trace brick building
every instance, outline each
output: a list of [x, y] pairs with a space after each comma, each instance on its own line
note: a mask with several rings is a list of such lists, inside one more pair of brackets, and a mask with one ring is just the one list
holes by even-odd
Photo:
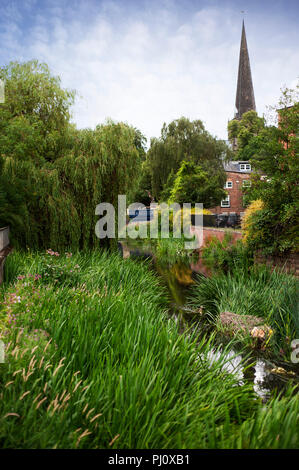
[[242, 216], [245, 209], [243, 203], [243, 198], [244, 194], [243, 190], [251, 184], [250, 179], [250, 175], [252, 171], [250, 163], [246, 161], [232, 161], [224, 165], [224, 167], [227, 177], [226, 183], [224, 188], [227, 193], [226, 199], [222, 200], [220, 206], [210, 209], [212, 213], [217, 214], [234, 214]]

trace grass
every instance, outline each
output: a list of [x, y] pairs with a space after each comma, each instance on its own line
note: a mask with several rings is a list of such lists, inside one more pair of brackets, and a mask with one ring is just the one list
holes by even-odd
[[[184, 236], [180, 238], [174, 238], [171, 236], [168, 238], [161, 238], [159, 233], [159, 238], [155, 239], [148, 238], [143, 240], [139, 239], [133, 240], [134, 239], [127, 240], [129, 246], [135, 247], [133, 246], [144, 248], [144, 246], [148, 247], [156, 257], [159, 264], [173, 265], [177, 262], [189, 262], [190, 258], [191, 250], [186, 250], [185, 245], [186, 240]], [[194, 259], [197, 255], [193, 253]]]
[[0, 366], [0, 448], [229, 448], [233, 447], [244, 448], [297, 448], [299, 443], [297, 431], [299, 406], [298, 399], [290, 394], [283, 399], [275, 398], [266, 408], [255, 395], [251, 384], [237, 386], [236, 378], [222, 369], [226, 351], [211, 365], [206, 358], [214, 336], [195, 341], [195, 337], [179, 334], [176, 323], [166, 315], [167, 297], [157, 277], [148, 268], [147, 263], [121, 259], [118, 255], [105, 252], [82, 253], [63, 255], [13, 252], [7, 259], [5, 269], [6, 280], [1, 289], [1, 334], [6, 346], [6, 362]]
[[220, 312], [227, 311], [242, 315], [253, 315], [265, 319], [265, 323], [273, 329], [274, 333], [269, 344], [271, 351], [287, 359], [290, 354], [290, 344], [292, 340], [299, 337], [298, 287], [298, 280], [293, 276], [275, 271], [271, 273], [268, 268], [262, 266], [252, 268], [248, 271], [236, 269], [226, 274], [222, 273], [209, 278], [201, 279], [193, 289], [191, 304], [197, 308], [202, 305], [206, 312], [216, 323]]

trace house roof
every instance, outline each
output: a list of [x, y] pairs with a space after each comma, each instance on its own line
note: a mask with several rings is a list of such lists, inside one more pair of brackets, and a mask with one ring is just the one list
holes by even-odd
[[224, 170], [227, 172], [231, 172], [240, 173], [245, 174], [243, 173], [248, 173], [248, 174], [252, 172], [252, 170], [240, 170], [240, 164], [250, 164], [249, 161], [230, 161], [224, 163]]

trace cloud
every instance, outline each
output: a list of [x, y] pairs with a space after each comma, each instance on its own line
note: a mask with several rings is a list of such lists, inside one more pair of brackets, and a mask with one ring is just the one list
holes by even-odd
[[[12, 10], [8, 11], [5, 24], [6, 28], [2, 36], [9, 45], [9, 58], [25, 60], [35, 58], [47, 62], [53, 73], [61, 76], [63, 86], [78, 90], [79, 97], [73, 111], [73, 119], [79, 127], [93, 127], [108, 117], [117, 120], [123, 120], [139, 128], [148, 138], [159, 135], [163, 122], [168, 122], [183, 115], [192, 119], [202, 119], [210, 133], [226, 139], [227, 120], [233, 118], [241, 27], [240, 18], [227, 3], [224, 8], [204, 6], [194, 7], [184, 15], [176, 2], [156, 2], [153, 9], [145, 2], [143, 11], [137, 1], [135, 8], [125, 8], [121, 2], [84, 3], [77, 1], [71, 9], [66, 2], [52, 2], [48, 8], [36, 8], [30, 22], [22, 20], [20, 11], [13, 20]], [[289, 85], [295, 83], [299, 53], [293, 48], [290, 33], [280, 31], [281, 40], [272, 47], [271, 41], [260, 43], [258, 24], [248, 21], [247, 35], [258, 113], [264, 112], [265, 104], [273, 104], [278, 97], [280, 87], [285, 83]], [[31, 3], [27, 0], [27, 11]], [[274, 26], [269, 22], [268, 29]]]

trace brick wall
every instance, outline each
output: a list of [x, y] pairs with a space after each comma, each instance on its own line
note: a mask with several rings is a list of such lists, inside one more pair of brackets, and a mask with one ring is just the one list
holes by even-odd
[[[215, 237], [220, 241], [222, 242], [226, 232], [227, 234], [227, 230], [219, 228], [209, 228], [203, 227], [203, 232], [202, 247], [204, 246], [211, 241], [211, 239]], [[230, 232], [232, 235], [232, 243], [234, 243], [238, 240], [242, 238], [242, 231], [232, 230]], [[196, 233], [197, 231], [197, 236], [200, 241], [200, 229], [197, 227], [192, 227], [192, 231]]]
[[282, 269], [286, 273], [293, 274], [299, 277], [299, 253], [292, 253], [286, 256], [280, 257], [282, 256], [265, 256], [258, 252], [256, 253], [254, 258], [254, 262], [258, 264], [265, 264], [274, 268], [278, 268]]
[[223, 213], [234, 213], [239, 214], [245, 211], [245, 209], [243, 206], [243, 194], [242, 190], [243, 180], [250, 180], [250, 174], [246, 173], [226, 172], [227, 177], [227, 181], [231, 181], [234, 187], [225, 189], [227, 193], [230, 197], [230, 207], [224, 207], [218, 206], [210, 209], [212, 213], [218, 214]]

